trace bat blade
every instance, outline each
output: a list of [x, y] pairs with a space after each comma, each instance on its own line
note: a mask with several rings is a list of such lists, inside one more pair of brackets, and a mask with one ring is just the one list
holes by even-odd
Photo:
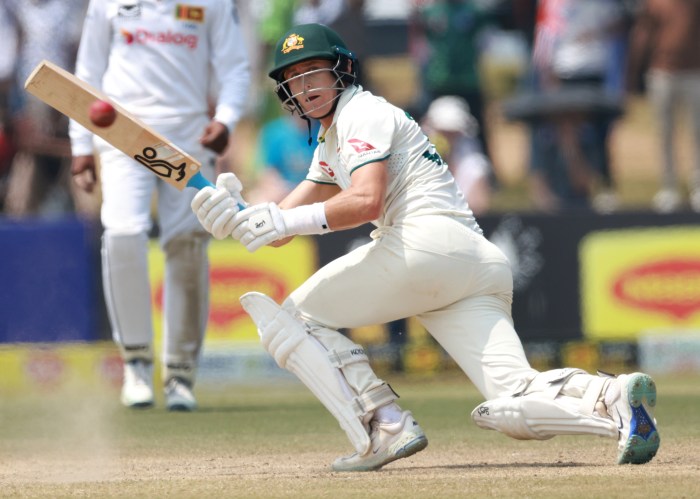
[[[118, 104], [109, 99], [106, 95], [50, 61], [44, 60], [37, 65], [25, 83], [25, 89], [40, 100], [77, 122], [122, 152], [136, 160], [166, 182], [180, 190], [188, 186], [199, 188], [213, 185], [199, 173], [200, 163]], [[89, 107], [96, 100], [103, 100], [111, 103], [116, 110], [117, 116], [113, 124], [104, 128], [94, 125], [89, 118]]]

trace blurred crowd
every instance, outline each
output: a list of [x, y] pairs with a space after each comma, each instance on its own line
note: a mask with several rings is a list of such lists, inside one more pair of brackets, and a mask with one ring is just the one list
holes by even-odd
[[[271, 91], [267, 74], [273, 42], [294, 23], [324, 22], [338, 31], [361, 60], [361, 84], [371, 89], [383, 85], [380, 93], [391, 97], [386, 78], [379, 78], [377, 68], [408, 58], [416, 80], [409, 102], [400, 102], [419, 122], [446, 161], [477, 216], [499, 208], [494, 195], [504, 190], [499, 173], [505, 166], [495, 161], [494, 127], [505, 119], [524, 125], [528, 135], [527, 148], [514, 154], [526, 163], [527, 201], [522, 208], [550, 212], [582, 208], [608, 213], [625, 208], [615, 174], [620, 156], [613, 153], [615, 128], [625, 116], [631, 98], [644, 98], [653, 111], [656, 145], [654, 191], [648, 200], [648, 207], [664, 214], [688, 208], [700, 212], [700, 14], [700, 2], [683, 0], [233, 0], [243, 22], [254, 76], [247, 117], [234, 132], [232, 144], [219, 161], [242, 177], [249, 201], [279, 200], [304, 176], [314, 148], [315, 131], [293, 116], [283, 114]], [[0, 169], [0, 210], [6, 217], [53, 217], [71, 213], [97, 220], [100, 192], [88, 195], [75, 190], [70, 179], [70, 147], [67, 135], [67, 119], [24, 93], [23, 81], [43, 58], [73, 71], [87, 0], [2, 0], [0, 7]], [[484, 78], [484, 59], [513, 56], [520, 64], [511, 83]], [[691, 116], [693, 164], [679, 165], [676, 147], [683, 109]], [[389, 83], [389, 89], [409, 86], [402, 73]]]

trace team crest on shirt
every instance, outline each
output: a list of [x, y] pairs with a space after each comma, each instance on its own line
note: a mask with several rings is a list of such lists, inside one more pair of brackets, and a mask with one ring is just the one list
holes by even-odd
[[284, 55], [294, 50], [304, 49], [304, 38], [296, 34], [290, 34], [285, 40], [282, 46], [281, 50]]
[[319, 161], [319, 165], [322, 170], [328, 175], [332, 178], [334, 178], [335, 174], [331, 166], [327, 163], [323, 161]]
[[368, 143], [359, 139], [352, 138], [347, 141], [353, 148], [357, 153], [361, 153], [373, 150], [375, 150], [375, 147]]
[[176, 19], [184, 21], [188, 21], [198, 23], [203, 23], [205, 16], [205, 9], [202, 7], [183, 4], [176, 4], [175, 15]]

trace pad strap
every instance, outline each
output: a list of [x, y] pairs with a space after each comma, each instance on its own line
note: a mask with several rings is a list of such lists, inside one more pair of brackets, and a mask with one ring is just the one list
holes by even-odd
[[359, 345], [355, 344], [351, 349], [339, 351], [334, 349], [328, 351], [328, 358], [333, 366], [340, 369], [345, 366], [359, 362], [370, 362], [363, 348]]
[[513, 394], [514, 397], [526, 395], [533, 393], [540, 393], [549, 399], [554, 400], [561, 391], [568, 380], [573, 376], [577, 374], [588, 374], [581, 369], [571, 368], [562, 368], [538, 373], [524, 388]]
[[385, 383], [385, 384], [375, 387], [353, 399], [356, 414], [361, 417], [377, 409], [398, 399], [399, 397], [393, 390], [390, 385]]
[[581, 401], [580, 409], [580, 413], [590, 416], [594, 414], [595, 406], [609, 379], [598, 377], [592, 380], [588, 386]]

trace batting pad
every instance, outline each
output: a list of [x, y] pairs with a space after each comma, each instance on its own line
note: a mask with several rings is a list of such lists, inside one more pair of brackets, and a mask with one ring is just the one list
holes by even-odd
[[618, 428], [611, 419], [585, 414], [580, 411], [581, 399], [567, 396], [559, 396], [553, 399], [541, 393], [532, 393], [527, 395], [514, 397], [503, 397], [486, 401], [475, 408], [470, 415], [479, 428], [497, 430], [516, 439], [526, 440], [530, 439], [545, 440], [558, 435], [576, 435], [589, 434], [614, 438], [618, 437]]
[[371, 442], [362, 420], [364, 411], [350, 386], [346, 382], [339, 369], [332, 363], [328, 352], [316, 339], [309, 335], [302, 324], [273, 300], [262, 293], [250, 292], [239, 298], [242, 306], [256, 324], [264, 348], [272, 355], [279, 366], [295, 374], [312, 392], [338, 421], [357, 452], [362, 456], [369, 451]]

